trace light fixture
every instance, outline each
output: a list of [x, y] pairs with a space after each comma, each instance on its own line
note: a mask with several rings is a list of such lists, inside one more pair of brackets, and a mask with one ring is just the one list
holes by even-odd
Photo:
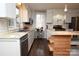
[[64, 12], [67, 12], [68, 11], [66, 3], [65, 5]]
[[23, 4], [19, 2], [20, 3], [16, 3], [19, 5]]

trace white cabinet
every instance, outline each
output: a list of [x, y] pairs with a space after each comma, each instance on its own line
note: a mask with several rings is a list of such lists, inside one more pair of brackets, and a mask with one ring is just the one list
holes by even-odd
[[6, 16], [6, 4], [4, 3], [0, 3], [0, 17], [2, 17]]
[[34, 30], [30, 30], [32, 31], [29, 31], [28, 36], [28, 51], [29, 51], [33, 43], [34, 39]]
[[18, 6], [20, 5], [16, 5], [19, 9], [19, 13], [21, 22], [29, 22], [28, 15], [28, 8], [27, 7], [23, 2], [20, 7]]
[[47, 10], [47, 16], [46, 23], [52, 23], [53, 17], [53, 10]]
[[14, 32], [16, 33], [11, 32], [13, 33], [9, 32], [3, 32], [5, 33], [0, 33], [0, 56], [27, 56], [28, 50], [28, 37], [27, 39], [28, 35], [29, 34], [22, 32], [24, 33], [20, 32]]
[[18, 39], [0, 39], [0, 56], [20, 56], [20, 40]]
[[14, 3], [0, 3], [0, 17], [7, 17], [12, 18], [16, 18], [16, 4]]
[[15, 20], [16, 16], [16, 4], [14, 3], [7, 3], [6, 6], [6, 13], [7, 17], [14, 18]]

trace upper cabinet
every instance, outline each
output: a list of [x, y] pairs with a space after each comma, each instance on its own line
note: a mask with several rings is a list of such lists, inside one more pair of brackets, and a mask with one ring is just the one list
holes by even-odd
[[3, 17], [1, 18], [5, 17], [12, 18], [16, 18], [16, 4], [14, 3], [0, 3], [0, 17]]
[[23, 3], [20, 4], [20, 6], [17, 2], [16, 6], [19, 10], [19, 15], [22, 23], [23, 22], [29, 22], [28, 15], [28, 10], [27, 6]]
[[52, 23], [53, 17], [53, 11], [51, 10], [47, 10], [47, 16], [46, 23]]

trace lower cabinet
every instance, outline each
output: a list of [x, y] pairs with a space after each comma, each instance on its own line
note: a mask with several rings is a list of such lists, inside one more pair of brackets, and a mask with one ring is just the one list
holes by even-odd
[[[0, 38], [0, 56], [27, 56], [28, 52], [28, 34], [25, 34], [24, 32], [23, 36], [17, 38], [13, 37], [15, 38], [2, 38], [4, 39]], [[20, 34], [20, 33], [19, 32], [19, 34]]]
[[22, 37], [20, 42], [21, 46], [20, 44], [21, 50], [21, 56], [27, 56], [28, 52], [28, 35], [26, 35]]
[[25, 41], [21, 43], [21, 56], [27, 56], [28, 52], [28, 40], [26, 39]]
[[28, 37], [28, 52], [29, 52], [33, 43], [34, 39], [34, 31], [32, 29], [30, 32], [29, 30]]

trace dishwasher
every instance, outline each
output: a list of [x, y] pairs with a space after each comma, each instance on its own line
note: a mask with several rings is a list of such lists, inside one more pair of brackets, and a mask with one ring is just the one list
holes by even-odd
[[21, 56], [27, 56], [28, 52], [28, 34], [27, 34], [21, 38], [20, 39], [21, 52]]

